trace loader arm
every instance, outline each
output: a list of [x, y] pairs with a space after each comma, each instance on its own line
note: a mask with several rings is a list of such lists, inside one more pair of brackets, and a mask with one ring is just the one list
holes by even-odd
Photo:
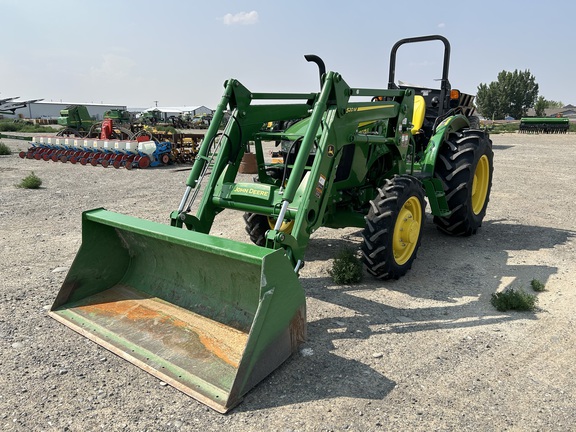
[[[240, 163], [249, 143], [265, 122], [285, 120], [307, 116], [318, 94], [312, 93], [280, 94], [276, 93], [252, 93], [237, 80], [231, 79], [225, 83], [225, 92], [215, 112], [213, 119], [203, 141], [191, 172], [186, 182], [186, 188], [178, 209], [171, 213], [171, 225], [178, 227], [185, 226], [189, 229], [206, 233], [210, 231], [215, 215], [224, 208], [214, 203], [214, 197], [234, 181], [237, 175]], [[209, 168], [211, 173], [205, 187], [196, 215], [190, 214], [192, 203], [200, 190], [199, 186]], [[288, 105], [251, 105], [251, 101], [260, 99], [302, 101]], [[217, 130], [228, 107], [233, 112], [222, 134]]]
[[[300, 94], [252, 93], [236, 80], [228, 80], [224, 95], [215, 115], [215, 125], [227, 107], [233, 111], [230, 120], [218, 138], [216, 126], [212, 125], [204, 140], [195, 165], [187, 181], [187, 187], [178, 210], [171, 214], [171, 225], [209, 233], [216, 214], [225, 209], [263, 214], [276, 220], [275, 225], [266, 235], [266, 247], [273, 249], [283, 248], [297, 271], [303, 259], [310, 236], [316, 229], [330, 221], [333, 226], [349, 224], [360, 225], [364, 215], [357, 211], [344, 216], [333, 215], [333, 204], [338, 201], [338, 190], [364, 187], [369, 170], [376, 160], [391, 152], [396, 164], [389, 169], [398, 172], [403, 172], [408, 151], [413, 105], [413, 91], [406, 90], [352, 89], [337, 72], [327, 72], [320, 93]], [[285, 183], [243, 183], [236, 180], [240, 163], [249, 143], [256, 145], [256, 153], [262, 155], [261, 140], [275, 136], [262, 132], [262, 125], [271, 121], [289, 120], [304, 117], [303, 125], [290, 137], [299, 142], [299, 148]], [[190, 195], [204, 177], [204, 173], [209, 165], [211, 170], [196, 215], [191, 215]], [[337, 171], [340, 164], [349, 164], [349, 151], [343, 151], [345, 146], [353, 146], [357, 159], [365, 162]], [[291, 233], [281, 232], [280, 228], [285, 221], [294, 221]], [[365, 194], [374, 196], [380, 178], [375, 175], [375, 182]], [[256, 104], [260, 100], [290, 101], [290, 103]], [[351, 97], [369, 99], [373, 101], [352, 102]], [[268, 178], [262, 172], [264, 167], [259, 166], [259, 179]], [[310, 165], [309, 156], [314, 149], [315, 157]], [[374, 96], [383, 94], [385, 98], [375, 100]], [[337, 172], [344, 177], [337, 179]]]

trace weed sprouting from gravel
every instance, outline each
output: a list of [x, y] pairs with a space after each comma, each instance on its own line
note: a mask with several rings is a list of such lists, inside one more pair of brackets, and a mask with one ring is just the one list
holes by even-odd
[[42, 184], [42, 180], [32, 172], [28, 176], [23, 179], [22, 180], [17, 186], [21, 188], [32, 189], [38, 189]]
[[328, 271], [333, 280], [337, 284], [349, 284], [361, 282], [363, 275], [363, 269], [361, 261], [356, 256], [353, 250], [349, 249], [344, 249], [338, 254], [333, 263], [332, 269]]
[[491, 304], [499, 311], [504, 312], [509, 310], [526, 311], [532, 311], [535, 309], [538, 299], [536, 295], [527, 293], [520, 289], [509, 288], [501, 292], [493, 293], [491, 297]]
[[7, 145], [2, 142], [0, 142], [0, 155], [11, 155], [12, 153], [10, 149]]
[[545, 285], [545, 284], [538, 280], [537, 279], [533, 279], [530, 284], [532, 289], [537, 292], [542, 292], [546, 290]]

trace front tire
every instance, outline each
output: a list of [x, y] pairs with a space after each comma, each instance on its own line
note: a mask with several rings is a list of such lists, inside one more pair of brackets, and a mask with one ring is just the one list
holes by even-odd
[[[244, 214], [245, 228], [250, 237], [250, 240], [255, 244], [263, 247], [266, 243], [266, 232], [269, 230], [274, 228], [276, 220], [272, 218], [259, 214], [246, 212]], [[284, 221], [281, 226], [280, 231], [289, 234], [292, 232], [294, 221]]]
[[366, 218], [366, 225], [363, 231], [362, 257], [369, 273], [380, 279], [397, 279], [407, 273], [416, 257], [421, 241], [422, 228], [425, 219], [424, 212], [425, 208], [424, 191], [419, 180], [409, 175], [402, 175], [386, 181], [384, 187], [378, 190], [378, 196], [370, 202], [371, 207]]
[[485, 216], [491, 190], [493, 171], [493, 153], [491, 140], [482, 131], [466, 129], [462, 131], [450, 133], [440, 149], [434, 176], [442, 182], [449, 208], [451, 212], [449, 216], [445, 217], [434, 216], [434, 222], [440, 231], [455, 236], [469, 236], [475, 234], [480, 226]]

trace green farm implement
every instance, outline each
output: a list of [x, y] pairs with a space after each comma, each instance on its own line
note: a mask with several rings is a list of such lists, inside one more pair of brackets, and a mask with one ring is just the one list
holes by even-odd
[[568, 118], [556, 117], [523, 117], [520, 122], [519, 131], [522, 133], [539, 133], [552, 134], [567, 133], [569, 129], [570, 123]]
[[[222, 413], [237, 405], [248, 391], [292, 355], [306, 336], [305, 294], [298, 277], [310, 238], [319, 227], [357, 227], [363, 229], [362, 257], [369, 272], [379, 279], [398, 279], [410, 270], [420, 245], [427, 197], [436, 226], [449, 235], [464, 236], [475, 234], [485, 215], [491, 189], [493, 152], [487, 132], [469, 126], [473, 119], [472, 98], [452, 89], [448, 79], [450, 45], [443, 36], [425, 36], [398, 41], [391, 51], [389, 85], [382, 89], [351, 87], [338, 72], [324, 71], [323, 64], [315, 55], [306, 58], [319, 64], [322, 89], [306, 93], [254, 93], [234, 79], [226, 80], [224, 93], [197, 155], [178, 209], [171, 213], [169, 226], [97, 209], [85, 212], [82, 217], [82, 245], [52, 307], [51, 316], [159, 378]], [[405, 43], [439, 41], [444, 44], [443, 72], [439, 90], [399, 86], [394, 83], [396, 50]], [[215, 216], [225, 210], [242, 211], [252, 245], [210, 235]], [[254, 181], [242, 181], [237, 174], [247, 149], [254, 149], [258, 168]], [[266, 163], [263, 148], [265, 142], [287, 143], [280, 163]], [[223, 132], [217, 130], [228, 108], [232, 114]], [[290, 126], [269, 128], [269, 124]]]
[[115, 124], [122, 125], [129, 128], [134, 121], [133, 115], [129, 111], [121, 109], [112, 109], [104, 112], [104, 119], [111, 119]]
[[130, 113], [124, 110], [115, 109], [106, 111], [104, 115], [104, 121], [99, 121], [93, 120], [88, 111], [87, 107], [83, 105], [72, 105], [60, 111], [60, 116], [58, 119], [58, 124], [64, 127], [57, 133], [57, 136], [84, 138], [95, 138], [103, 136], [102, 131], [108, 127], [109, 131], [104, 131], [109, 139], [128, 140], [132, 138], [134, 134], [131, 128], [132, 126]]
[[64, 127], [58, 132], [58, 136], [72, 136], [83, 137], [87, 136], [91, 128], [95, 122], [90, 115], [86, 106], [82, 105], [69, 105], [66, 109], [60, 110], [60, 116], [58, 119], [58, 124]]
[[28, 142], [32, 141], [32, 137], [31, 137], [16, 135], [1, 133], [0, 134], [0, 139], [4, 138], [5, 139], [11, 139], [15, 140], [28, 141]]

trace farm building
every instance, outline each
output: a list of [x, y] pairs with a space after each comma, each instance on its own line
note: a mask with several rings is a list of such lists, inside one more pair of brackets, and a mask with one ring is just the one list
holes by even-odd
[[60, 110], [65, 109], [71, 105], [83, 105], [87, 107], [89, 114], [96, 120], [102, 120], [105, 112], [112, 109], [121, 109], [126, 110], [126, 105], [99, 104], [91, 103], [80, 103], [43, 101], [39, 101], [28, 104], [28, 106], [16, 110], [14, 115], [3, 115], [6, 117], [17, 117], [33, 119], [38, 119], [42, 118], [49, 119], [57, 119], [60, 115]]
[[[544, 111], [546, 117], [563, 117], [572, 119], [576, 119], [576, 106], [569, 104], [561, 108], [545, 109]], [[528, 110], [528, 116], [535, 116], [535, 110], [532, 108]]]

